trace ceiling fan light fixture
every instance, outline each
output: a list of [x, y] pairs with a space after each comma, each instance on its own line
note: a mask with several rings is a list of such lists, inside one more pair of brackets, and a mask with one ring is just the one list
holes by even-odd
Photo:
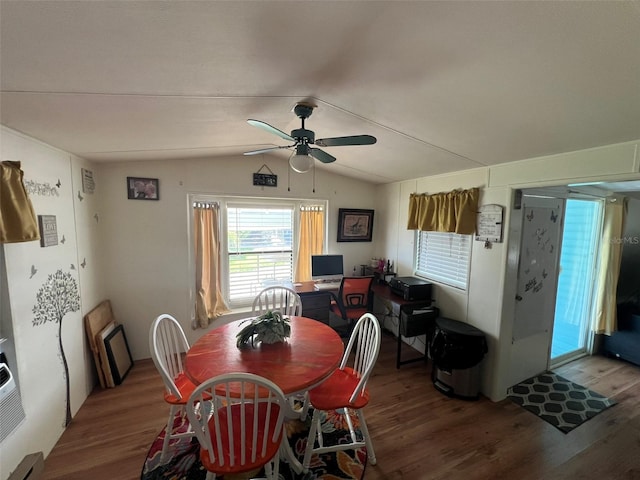
[[290, 165], [293, 170], [298, 173], [306, 173], [312, 168], [314, 160], [308, 153], [308, 145], [300, 145], [296, 148], [296, 152], [290, 157], [289, 162]]

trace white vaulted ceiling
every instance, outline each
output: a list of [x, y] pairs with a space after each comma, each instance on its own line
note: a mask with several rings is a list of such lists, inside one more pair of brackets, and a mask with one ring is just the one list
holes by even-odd
[[[290, 110], [299, 100], [312, 99], [318, 106], [305, 125], [320, 137], [373, 134], [379, 141], [373, 146], [325, 147], [338, 161], [320, 167], [378, 184], [633, 140], [640, 138], [640, 1], [599, 2], [305, 1], [0, 1], [0, 6], [0, 121], [4, 125], [91, 160], [109, 161], [242, 155], [243, 151], [286, 144], [283, 139], [246, 124], [248, 117], [262, 120], [288, 133], [301, 123]], [[272, 153], [287, 158], [288, 150]]]

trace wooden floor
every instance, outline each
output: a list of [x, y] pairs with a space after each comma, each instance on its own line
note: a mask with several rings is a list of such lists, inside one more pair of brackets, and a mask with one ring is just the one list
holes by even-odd
[[[368, 465], [365, 474], [366, 480], [425, 479], [441, 480], [506, 479], [533, 480], [546, 479], [640, 479], [640, 367], [598, 356], [585, 358], [556, 369], [557, 373], [616, 400], [618, 404], [595, 417], [568, 434], [564, 434], [539, 418], [508, 400], [496, 403], [484, 398], [475, 402], [449, 398], [434, 389], [429, 377], [430, 365], [419, 362], [395, 368], [395, 339], [385, 334], [378, 363], [370, 383], [372, 401], [365, 411], [378, 459], [377, 466]], [[163, 426], [169, 410], [163, 401], [161, 381], [151, 361], [138, 361], [122, 385], [114, 389], [102, 390], [98, 387], [86, 401], [45, 462], [44, 480], [138, 480], [149, 446]]]

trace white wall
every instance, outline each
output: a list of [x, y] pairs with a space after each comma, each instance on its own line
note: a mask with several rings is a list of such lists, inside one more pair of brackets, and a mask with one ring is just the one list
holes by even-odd
[[[33, 309], [37, 302], [36, 295], [48, 276], [59, 270], [72, 275], [78, 285], [81, 302], [80, 310], [64, 315], [62, 325], [62, 338], [69, 369], [72, 416], [79, 409], [94, 385], [94, 374], [83, 326], [83, 315], [91, 309], [100, 297], [101, 284], [96, 272], [96, 241], [97, 223], [94, 219], [97, 193], [92, 196], [84, 194], [82, 202], [77, 195], [81, 188], [80, 168], [93, 168], [89, 163], [0, 126], [1, 143], [1, 159], [21, 161], [25, 182], [32, 181], [48, 187], [30, 195], [36, 215], [56, 215], [59, 242], [57, 246], [41, 247], [38, 241], [0, 245], [4, 249], [8, 296], [3, 296], [2, 316], [3, 334], [9, 331], [12, 369], [17, 374], [26, 417], [25, 421], [2, 442], [0, 458], [0, 477], [5, 480], [26, 454], [38, 451], [48, 454], [64, 430], [66, 395], [66, 384], [58, 347], [58, 324], [52, 321], [35, 327]], [[79, 265], [84, 261], [85, 267]]]
[[[414, 251], [414, 233], [406, 230], [409, 193], [436, 193], [460, 188], [481, 187], [479, 205], [498, 204], [505, 207], [503, 243], [494, 243], [490, 249], [485, 249], [483, 242], [473, 241], [469, 287], [466, 293], [454, 288], [436, 284], [434, 298], [442, 316], [464, 321], [486, 332], [489, 351], [483, 362], [481, 392], [495, 401], [505, 398], [508, 387], [524, 379], [518, 367], [525, 352], [512, 348], [513, 315], [515, 306], [515, 288], [519, 247], [519, 243], [510, 241], [514, 188], [538, 187], [590, 181], [614, 181], [640, 179], [640, 161], [638, 157], [638, 141], [504, 164], [492, 167], [418, 179], [379, 186], [376, 193], [377, 201], [376, 208], [384, 212], [389, 219], [376, 241], [384, 250], [383, 255], [398, 259], [399, 275], [411, 275]], [[425, 342], [417, 342], [420, 350]], [[519, 210], [514, 217], [519, 222]]]
[[[283, 159], [238, 156], [224, 159], [186, 159], [171, 161], [100, 164], [100, 177], [105, 193], [102, 204], [101, 228], [104, 241], [101, 248], [103, 263], [101, 269], [116, 318], [125, 325], [125, 330], [134, 359], [149, 358], [148, 333], [151, 322], [161, 313], [171, 313], [181, 322], [191, 343], [203, 334], [203, 330], [191, 330], [192, 309], [189, 290], [193, 284], [188, 265], [188, 217], [190, 213], [187, 198], [190, 193], [239, 195], [284, 198], [315, 198], [328, 200], [328, 253], [343, 253], [347, 272], [367, 261], [375, 252], [375, 243], [336, 243], [338, 208], [373, 208], [374, 189], [372, 185], [316, 169], [315, 192], [313, 192], [313, 173], [301, 174], [291, 173], [291, 191], [288, 191], [288, 164]], [[160, 201], [127, 200], [126, 176], [159, 178]], [[266, 164], [278, 177], [278, 187], [258, 187], [252, 185], [252, 174]], [[235, 318], [247, 316], [245, 311], [222, 317], [214, 322], [211, 328]], [[374, 216], [374, 235], [382, 227], [377, 212]]]

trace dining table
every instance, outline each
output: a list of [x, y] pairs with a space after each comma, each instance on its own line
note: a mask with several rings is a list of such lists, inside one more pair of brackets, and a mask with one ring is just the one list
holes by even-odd
[[184, 369], [188, 378], [197, 385], [208, 379], [222, 374], [243, 372], [256, 374], [268, 379], [277, 384], [287, 397], [303, 394], [326, 379], [339, 366], [344, 350], [344, 344], [338, 333], [329, 326], [316, 320], [300, 316], [290, 316], [291, 335], [284, 341], [270, 344], [259, 342], [238, 347], [236, 343], [236, 336], [245, 324], [253, 318], [237, 320], [212, 329], [197, 340], [186, 353]]
[[[344, 351], [344, 344], [338, 333], [326, 324], [310, 318], [299, 316], [290, 316], [291, 335], [284, 341], [270, 344], [259, 342], [238, 347], [236, 336], [246, 322], [251, 321], [254, 317], [230, 322], [211, 330], [198, 339], [186, 353], [184, 367], [186, 376], [197, 385], [213, 377], [224, 374], [242, 372], [259, 375], [270, 380], [280, 387], [286, 397], [292, 401], [326, 379], [339, 367]], [[295, 456], [289, 442], [284, 441], [282, 445], [284, 458], [299, 475], [303, 470], [302, 464]], [[233, 395], [233, 383], [229, 393]], [[296, 413], [304, 413], [303, 409]]]

